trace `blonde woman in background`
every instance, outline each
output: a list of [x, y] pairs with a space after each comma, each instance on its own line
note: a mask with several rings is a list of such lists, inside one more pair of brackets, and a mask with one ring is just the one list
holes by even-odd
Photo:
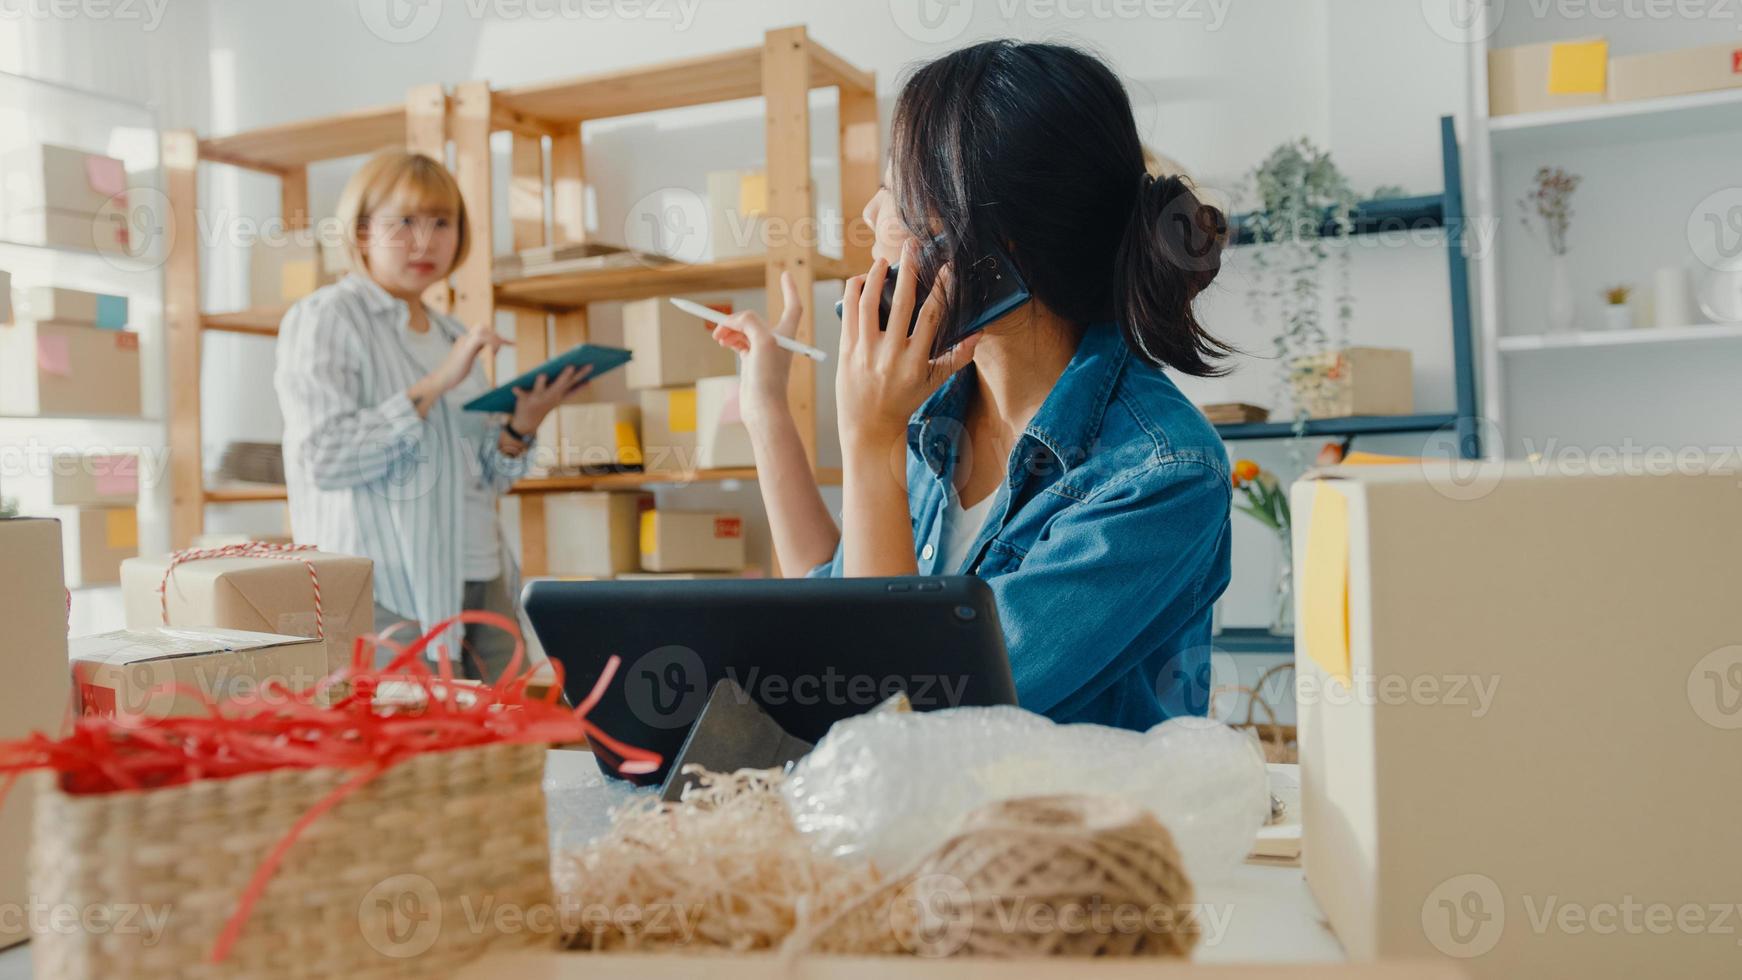
[[[496, 522], [496, 500], [523, 472], [539, 422], [586, 381], [572, 369], [516, 393], [516, 410], [506, 417], [463, 411], [462, 404], [488, 390], [483, 363], [507, 342], [486, 323], [469, 326], [424, 306], [420, 297], [464, 259], [470, 245], [466, 211], [456, 182], [442, 165], [427, 156], [388, 150], [370, 159], [348, 183], [337, 207], [352, 274], [300, 301], [286, 313], [278, 337], [275, 385], [285, 423], [284, 458], [294, 539], [328, 551], [367, 557], [374, 561], [375, 630], [406, 620], [427, 628], [467, 609], [489, 610], [517, 619], [515, 569]], [[460, 667], [465, 676], [495, 680], [512, 654], [512, 638], [490, 627], [467, 627]]]

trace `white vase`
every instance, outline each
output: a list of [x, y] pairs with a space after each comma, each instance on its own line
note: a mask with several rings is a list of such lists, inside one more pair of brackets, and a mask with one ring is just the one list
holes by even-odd
[[1632, 329], [1634, 325], [1631, 307], [1625, 304], [1606, 304], [1603, 311], [1603, 322], [1605, 329], [1612, 331], [1622, 331]]
[[1551, 257], [1551, 272], [1548, 294], [1548, 331], [1556, 333], [1571, 332], [1576, 317], [1575, 300], [1571, 282], [1567, 256], [1562, 253]]

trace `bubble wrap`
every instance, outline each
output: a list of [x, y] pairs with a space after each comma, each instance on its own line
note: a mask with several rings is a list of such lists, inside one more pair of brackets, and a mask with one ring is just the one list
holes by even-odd
[[1249, 736], [1204, 718], [1176, 718], [1141, 733], [1088, 724], [1062, 725], [1015, 707], [975, 707], [914, 714], [867, 714], [839, 722], [797, 767], [782, 787], [797, 824], [823, 851], [842, 857], [869, 857], [885, 873], [895, 873], [948, 839], [969, 812], [991, 801], [1038, 794], [1081, 793], [1117, 796], [1149, 810], [1172, 832], [1189, 874], [1201, 882], [1227, 873], [1244, 858], [1269, 811], [1267, 775], [1261, 751]]

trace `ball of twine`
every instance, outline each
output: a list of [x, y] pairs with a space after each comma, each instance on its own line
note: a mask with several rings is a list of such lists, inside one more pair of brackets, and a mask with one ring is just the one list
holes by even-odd
[[1123, 801], [1105, 797], [1062, 795], [1015, 799], [990, 804], [969, 815], [961, 831], [889, 885], [860, 900], [785, 948], [838, 953], [909, 953], [924, 956], [1187, 956], [1200, 938], [1195, 916], [1190, 914], [1193, 890], [1170, 832], [1148, 812]]

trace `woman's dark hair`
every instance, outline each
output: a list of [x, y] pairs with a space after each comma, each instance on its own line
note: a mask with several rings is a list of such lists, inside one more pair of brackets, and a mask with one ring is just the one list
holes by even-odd
[[[1091, 54], [1067, 46], [999, 40], [957, 50], [917, 69], [899, 95], [892, 126], [893, 189], [905, 224], [922, 238], [936, 234], [937, 244], [924, 255], [922, 279], [947, 261], [959, 272], [1002, 247], [1026, 280], [1032, 294], [1054, 312], [1077, 324], [1116, 319], [1130, 348], [1148, 362], [1199, 377], [1226, 373], [1214, 363], [1233, 349], [1208, 333], [1194, 316], [1193, 301], [1217, 275], [1227, 227], [1221, 211], [1200, 201], [1186, 181], [1174, 175], [1158, 180], [1147, 174], [1127, 92], [1108, 66]], [[970, 289], [958, 289], [945, 313], [937, 349], [947, 349], [980, 305]]]

